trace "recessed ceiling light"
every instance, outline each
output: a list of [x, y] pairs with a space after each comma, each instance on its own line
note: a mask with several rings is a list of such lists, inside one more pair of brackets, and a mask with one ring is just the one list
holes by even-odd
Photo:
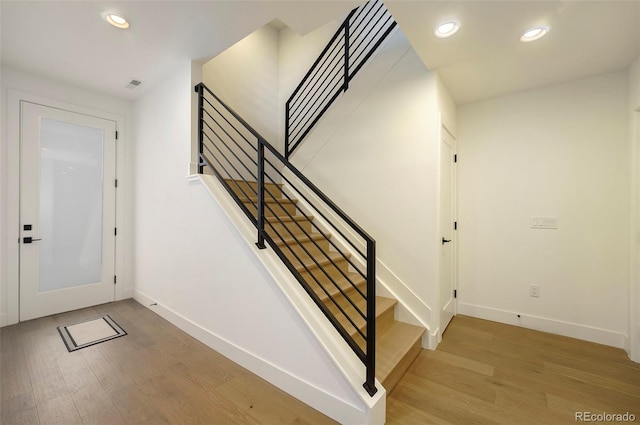
[[450, 21], [439, 24], [436, 28], [435, 35], [440, 38], [444, 38], [454, 35], [459, 29], [461, 25], [457, 22], [453, 21]]
[[103, 12], [101, 15], [104, 20], [110, 24], [116, 27], [121, 29], [125, 29], [129, 28], [129, 24], [127, 20], [121, 16], [113, 13], [107, 12]]
[[524, 33], [520, 39], [520, 41], [525, 42], [529, 42], [537, 40], [541, 38], [547, 34], [550, 28], [547, 26], [537, 26], [539, 27], [532, 28], [528, 30]]

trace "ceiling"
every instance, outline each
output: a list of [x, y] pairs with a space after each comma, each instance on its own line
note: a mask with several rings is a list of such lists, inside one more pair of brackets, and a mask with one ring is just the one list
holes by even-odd
[[[2, 0], [0, 4], [2, 64], [63, 82], [123, 98], [134, 99], [167, 76], [184, 60], [205, 61], [221, 52], [255, 30], [274, 20], [304, 34], [342, 15], [362, 2], [357, 0], [215, 1], [115, 1], [103, 0], [81, 1], [20, 1]], [[640, 0], [608, 1], [429, 1], [385, 0], [386, 4], [427, 67], [438, 72], [458, 104], [628, 68], [640, 55]], [[462, 24], [459, 33], [448, 39], [438, 39], [433, 34], [434, 25], [446, 19], [457, 19]], [[518, 41], [524, 30], [537, 24], [548, 24], [552, 29], [545, 38], [527, 45]], [[99, 15], [106, 10], [121, 13], [131, 22], [131, 29], [124, 31], [108, 26]], [[131, 78], [141, 80], [144, 85], [134, 90], [126, 87]]]

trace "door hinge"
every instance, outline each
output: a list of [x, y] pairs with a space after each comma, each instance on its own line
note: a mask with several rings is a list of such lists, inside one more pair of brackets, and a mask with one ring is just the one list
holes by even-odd
[[457, 222], [458, 221], [454, 222], [454, 230], [457, 230]]
[[459, 162], [457, 160], [457, 154], [454, 154], [454, 163], [455, 163]]
[[114, 228], [114, 236], [117, 236], [117, 228], [118, 227]]
[[453, 294], [455, 299], [456, 297], [457, 299], [457, 289], [454, 289]]
[[113, 283], [116, 284], [117, 282], [117, 277], [118, 276], [114, 275]]
[[115, 134], [115, 139], [118, 140], [118, 131], [116, 131]]
[[118, 179], [115, 179], [115, 188], [119, 187], [118, 186]]

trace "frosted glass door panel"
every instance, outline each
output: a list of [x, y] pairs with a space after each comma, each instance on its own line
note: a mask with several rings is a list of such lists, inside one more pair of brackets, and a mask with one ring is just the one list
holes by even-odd
[[104, 130], [46, 118], [41, 119], [39, 222], [40, 236], [39, 247], [39, 281], [38, 292], [42, 292], [100, 282], [102, 273], [103, 187], [103, 150]]

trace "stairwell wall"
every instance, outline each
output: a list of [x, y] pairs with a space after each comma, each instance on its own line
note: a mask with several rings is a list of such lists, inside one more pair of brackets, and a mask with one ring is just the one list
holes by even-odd
[[344, 413], [364, 410], [362, 402], [307, 328], [242, 236], [199, 180], [187, 180], [182, 171], [190, 159], [192, 83], [191, 63], [187, 63], [170, 78], [145, 94], [134, 103], [135, 135], [135, 289], [135, 298], [221, 353], [309, 404], [339, 420], [345, 418]]
[[[627, 327], [629, 259], [629, 211], [630, 175], [627, 91], [628, 75], [625, 71], [513, 94], [458, 107], [459, 129], [459, 274], [458, 311], [464, 314], [622, 347]], [[558, 216], [558, 229], [532, 229], [529, 224], [532, 216]], [[540, 285], [540, 297], [529, 296], [530, 285]]]

